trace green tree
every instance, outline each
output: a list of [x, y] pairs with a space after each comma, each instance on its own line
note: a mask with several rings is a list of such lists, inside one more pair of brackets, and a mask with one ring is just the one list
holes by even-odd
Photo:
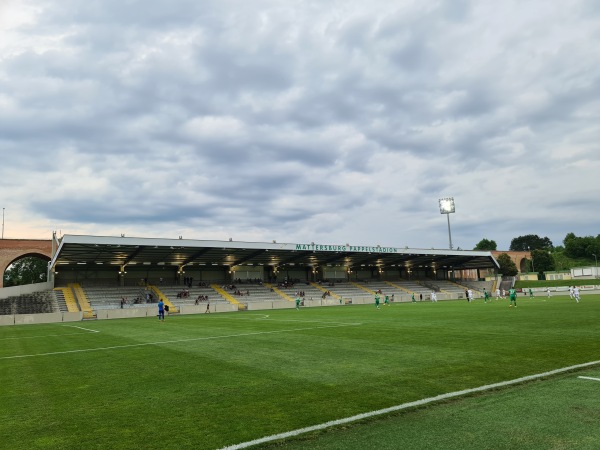
[[4, 287], [15, 286], [27, 284], [45, 282], [47, 277], [47, 261], [35, 256], [27, 256], [29, 257], [24, 257], [12, 263], [4, 272], [3, 279]]
[[532, 260], [533, 270], [538, 273], [544, 273], [548, 271], [555, 271], [555, 262], [553, 257], [551, 253], [546, 250], [535, 250], [531, 252], [532, 254]]
[[497, 243], [493, 240], [489, 240], [485, 238], [478, 243], [474, 249], [474, 250], [485, 251], [493, 251], [497, 250]]
[[544, 249], [551, 250], [553, 247], [552, 241], [547, 237], [542, 238], [537, 235], [533, 235], [529, 235], [521, 236], [512, 239], [509, 250], [514, 251], [528, 251], [533, 250]]
[[508, 276], [514, 276], [518, 274], [518, 270], [514, 262], [507, 253], [502, 253], [498, 256], [497, 260], [500, 266], [499, 272], [503, 275]]
[[566, 256], [564, 251], [559, 251], [553, 253], [554, 264], [557, 271], [566, 270], [570, 269], [572, 266], [569, 258]]
[[572, 258], [592, 258], [594, 254], [596, 255], [600, 255], [600, 235], [596, 236], [577, 237], [574, 233], [568, 233], [563, 241], [565, 248], [565, 255]]

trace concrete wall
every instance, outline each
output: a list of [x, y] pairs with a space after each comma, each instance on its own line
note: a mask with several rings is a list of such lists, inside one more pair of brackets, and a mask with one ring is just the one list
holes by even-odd
[[0, 326], [10, 325], [14, 325], [14, 315], [1, 315], [0, 318]]
[[281, 301], [273, 301], [251, 302], [247, 302], [247, 310], [259, 310], [280, 309], [288, 309], [295, 308], [295, 302], [292, 302], [283, 300]]
[[2, 288], [0, 290], [0, 299], [16, 296], [24, 295], [33, 293], [38, 292], [52, 290], [53, 288], [53, 282], [46, 282], [44, 283], [39, 283], [17, 286]]
[[136, 308], [116, 309], [100, 309], [96, 310], [97, 319], [114, 319], [131, 318], [152, 317], [157, 317], [158, 313], [158, 310], [156, 306], [150, 307], [140, 307]]
[[57, 313], [22, 314], [18, 315], [4, 315], [0, 316], [0, 326], [7, 325], [43, 324], [47, 323], [73, 322], [82, 320], [82, 312], [71, 313], [65, 312], [66, 313], [59, 312]]
[[[239, 310], [237, 305], [226, 303], [212, 303], [210, 306], [210, 312], [214, 313], [235, 312]], [[187, 315], [188, 314], [200, 314], [206, 312], [206, 305], [182, 305], [179, 309], [179, 314]]]

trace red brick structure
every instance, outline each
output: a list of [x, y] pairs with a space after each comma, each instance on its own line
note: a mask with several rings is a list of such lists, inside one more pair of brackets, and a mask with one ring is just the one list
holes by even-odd
[[[52, 256], [52, 242], [50, 239], [46, 240], [22, 239], [0, 239], [0, 273], [3, 275], [5, 270], [10, 264], [19, 259], [28, 256], [35, 256], [49, 261]], [[0, 279], [0, 288], [3, 288], [3, 276]]]
[[490, 251], [496, 260], [500, 254], [504, 253], [508, 254], [511, 259], [516, 265], [517, 269], [520, 273], [525, 272], [526, 268], [526, 264], [525, 260], [531, 260], [531, 253], [528, 251]]

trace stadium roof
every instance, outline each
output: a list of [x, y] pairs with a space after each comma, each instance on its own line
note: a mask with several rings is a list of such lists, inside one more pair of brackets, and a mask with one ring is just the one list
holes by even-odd
[[122, 266], [133, 265], [202, 266], [274, 266], [278, 267], [303, 266], [342, 266], [354, 268], [367, 267], [433, 267], [446, 270], [477, 269], [494, 269], [500, 267], [490, 252], [475, 251], [428, 249], [412, 249], [404, 247], [362, 246], [346, 244], [338, 245], [307, 243], [300, 244], [288, 243], [259, 243], [253, 242], [147, 238], [64, 235], [58, 242], [58, 246], [51, 263], [53, 267], [58, 264], [96, 264]]

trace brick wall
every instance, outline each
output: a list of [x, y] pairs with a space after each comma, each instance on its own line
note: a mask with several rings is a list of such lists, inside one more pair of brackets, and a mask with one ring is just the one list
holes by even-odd
[[[50, 260], [52, 255], [52, 241], [50, 240], [13, 239], [0, 239], [0, 273], [3, 275], [5, 270], [12, 262], [25, 256], [36, 256]], [[3, 288], [3, 276], [0, 279], [0, 288]]]

